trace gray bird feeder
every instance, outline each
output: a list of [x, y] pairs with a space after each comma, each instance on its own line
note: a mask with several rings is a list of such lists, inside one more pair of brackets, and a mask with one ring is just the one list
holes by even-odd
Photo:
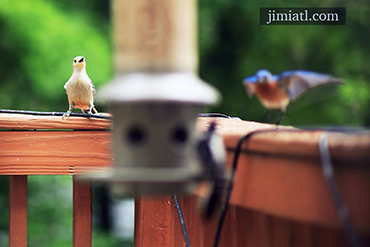
[[216, 91], [193, 74], [189, 73], [137, 73], [115, 78], [113, 82], [100, 91], [99, 98], [108, 102], [113, 118], [113, 134], [114, 168], [99, 177], [112, 183], [115, 194], [121, 195], [133, 193], [158, 192], [190, 192], [198, 180], [202, 178], [202, 170], [196, 156], [195, 144], [196, 140], [195, 122], [198, 115], [204, 105], [216, 103], [219, 97]]
[[198, 114], [205, 105], [214, 104], [220, 99], [218, 92], [195, 75], [197, 64], [196, 39], [196, 0], [160, 1], [127, 1], [113, 0], [113, 17], [115, 40], [115, 61], [117, 76], [106, 86], [97, 90], [97, 100], [106, 101], [113, 116], [113, 135], [114, 165], [112, 169], [95, 176], [96, 180], [111, 182], [114, 194], [121, 195], [152, 192], [157, 193], [184, 192], [190, 192], [203, 175], [202, 170], [196, 155], [195, 145], [196, 139], [195, 123]]

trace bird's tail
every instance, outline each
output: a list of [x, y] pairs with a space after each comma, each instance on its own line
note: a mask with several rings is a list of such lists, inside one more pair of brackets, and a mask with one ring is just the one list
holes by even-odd
[[202, 215], [205, 219], [209, 219], [213, 216], [219, 211], [221, 210], [223, 200], [224, 200], [226, 188], [226, 180], [222, 178], [223, 179], [217, 179], [211, 184], [211, 188], [208, 195], [206, 195], [206, 197], [202, 199], [200, 203]]

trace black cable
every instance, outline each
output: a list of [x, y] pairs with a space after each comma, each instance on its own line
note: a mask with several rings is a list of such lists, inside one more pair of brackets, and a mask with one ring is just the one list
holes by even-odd
[[[224, 221], [227, 211], [231, 194], [233, 187], [235, 175], [242, 144], [246, 141], [252, 136], [259, 133], [286, 132], [302, 132], [307, 130], [301, 129], [281, 129], [275, 128], [273, 129], [265, 129], [253, 131], [241, 137], [239, 140], [235, 150], [234, 157], [231, 170], [231, 174], [229, 183], [226, 189], [226, 198], [219, 216], [218, 222], [217, 224], [213, 247], [218, 247], [218, 243], [220, 238]], [[355, 129], [351, 131], [351, 129], [346, 129], [345, 133], [363, 133], [364, 130]], [[324, 130], [321, 128], [313, 128], [309, 130], [311, 131]], [[329, 129], [329, 131], [336, 131], [339, 129]]]
[[[38, 116], [62, 116], [66, 113], [64, 112], [48, 112], [32, 111], [16, 110], [0, 109], [0, 113], [17, 114], [33, 115]], [[95, 114], [75, 113], [72, 112], [69, 116], [73, 116], [89, 118], [111, 119], [113, 118], [110, 116], [106, 116]], [[221, 113], [201, 113], [197, 115], [200, 117], [215, 117], [226, 118], [230, 119], [235, 118]]]
[[[319, 149], [322, 162], [324, 175], [333, 199], [338, 209], [339, 214], [343, 222], [345, 229], [347, 235], [353, 247], [360, 247], [359, 241], [352, 225], [350, 221], [346, 207], [339, 194], [335, 181], [333, 177], [333, 169], [331, 164], [330, 155], [328, 150], [327, 141], [326, 135], [319, 141]], [[235, 150], [234, 157], [231, 170], [231, 174], [229, 183], [227, 187], [226, 198], [219, 217], [217, 225], [216, 230], [213, 247], [218, 247], [218, 244], [220, 237], [224, 221], [227, 211], [234, 183], [235, 175], [241, 150], [242, 144], [246, 141], [252, 136], [259, 133], [278, 132], [302, 132], [302, 129], [276, 129], [267, 129], [257, 130], [249, 133], [241, 137], [239, 140]], [[351, 129], [345, 129], [344, 133], [352, 133], [356, 134], [360, 133], [364, 133], [365, 130]], [[342, 133], [337, 129], [329, 129], [329, 131], [337, 132]], [[309, 129], [312, 131], [323, 130], [322, 128], [318, 129]]]
[[173, 195], [175, 203], [176, 208], [178, 213], [179, 218], [182, 230], [182, 231], [186, 245], [186, 247], [191, 247], [189, 239], [186, 228], [185, 222], [180, 205], [177, 196], [175, 192]]
[[252, 133], [250, 133], [240, 138], [235, 151], [234, 158], [232, 166], [231, 175], [229, 183], [227, 186], [226, 190], [226, 196], [224, 204], [221, 210], [217, 225], [216, 230], [213, 247], [218, 247], [218, 243], [220, 238], [224, 220], [225, 218], [228, 207], [231, 194], [233, 186], [234, 179], [238, 161], [242, 144]]
[[229, 116], [221, 113], [199, 113], [198, 116], [201, 117], [206, 117], [221, 118], [226, 118], [230, 119], [233, 118]]
[[[240, 155], [242, 144], [252, 136], [259, 133], [276, 132], [280, 131], [278, 130], [280, 129], [264, 129], [260, 130], [257, 130], [249, 133], [241, 137], [239, 140], [235, 150], [234, 157], [231, 170], [231, 174], [229, 184], [227, 185], [226, 192], [226, 196], [224, 204], [220, 213], [220, 214], [216, 228], [216, 230], [213, 247], [218, 247], [218, 244], [221, 234], [224, 221], [228, 208], [232, 190], [233, 188], [235, 175], [237, 167], [238, 161]], [[301, 132], [300, 130], [296, 129], [289, 129], [283, 131], [292, 132]]]
[[[14, 110], [0, 109], [0, 113], [17, 114], [33, 115], [38, 116], [62, 116], [66, 113], [62, 112], [46, 112], [32, 111]], [[75, 116], [79, 117], [92, 118], [109, 119], [113, 118], [111, 116], [107, 116], [95, 114], [76, 113], [71, 113], [70, 116]]]
[[334, 178], [334, 174], [333, 167], [331, 160], [331, 158], [328, 147], [328, 136], [324, 133], [321, 137], [319, 141], [319, 149], [320, 155], [323, 174], [328, 188], [333, 201], [338, 210], [338, 214], [343, 224], [345, 232], [350, 243], [352, 247], [360, 247], [361, 245], [354, 228], [349, 217], [348, 211], [346, 206], [340, 194]]

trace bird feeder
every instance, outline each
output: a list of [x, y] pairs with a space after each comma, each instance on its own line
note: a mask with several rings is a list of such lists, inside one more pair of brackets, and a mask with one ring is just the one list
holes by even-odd
[[118, 0], [113, 2], [116, 46], [115, 60], [117, 75], [108, 85], [98, 90], [96, 99], [106, 101], [113, 116], [113, 154], [114, 165], [112, 169], [94, 177], [111, 183], [114, 194], [119, 196], [136, 193], [156, 193], [187, 192], [191, 191], [196, 183], [202, 176], [202, 170], [196, 156], [196, 137], [195, 124], [198, 114], [205, 105], [214, 104], [219, 100], [219, 94], [214, 88], [199, 79], [194, 73], [196, 66], [196, 38], [195, 31], [196, 1], [183, 0], [177, 1], [125, 1]]

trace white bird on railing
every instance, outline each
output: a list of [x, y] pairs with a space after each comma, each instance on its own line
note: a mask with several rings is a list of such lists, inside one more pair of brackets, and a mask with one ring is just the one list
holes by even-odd
[[68, 96], [69, 108], [67, 112], [62, 116], [69, 116], [73, 108], [77, 108], [81, 109], [83, 113], [97, 113], [97, 111], [94, 107], [94, 100], [95, 88], [92, 81], [89, 77], [86, 72], [86, 59], [82, 56], [76, 56], [73, 61], [73, 72], [71, 76], [67, 82], [64, 87]]

